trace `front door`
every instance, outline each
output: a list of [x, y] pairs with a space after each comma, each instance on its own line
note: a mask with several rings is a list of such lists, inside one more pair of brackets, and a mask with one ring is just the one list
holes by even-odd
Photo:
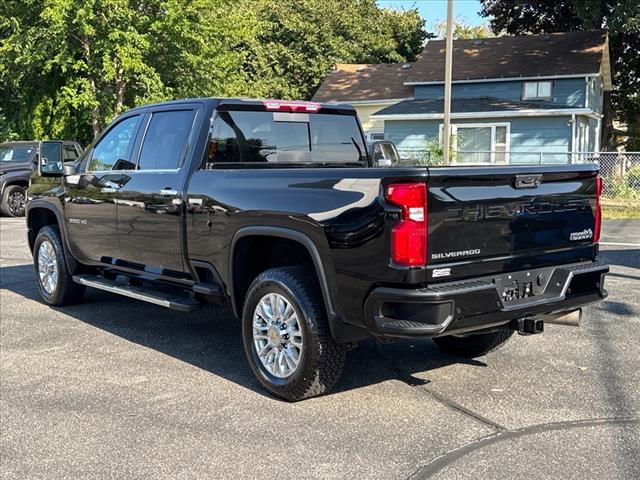
[[117, 224], [116, 199], [118, 190], [127, 180], [126, 169], [131, 165], [130, 158], [136, 134], [143, 116], [138, 114], [124, 118], [112, 126], [93, 147], [86, 152], [80, 164], [80, 180], [73, 183], [65, 179], [65, 215], [70, 250], [77, 259], [105, 263], [111, 263], [121, 255], [118, 239]]
[[131, 179], [118, 190], [118, 224], [120, 244], [122, 249], [122, 259], [132, 267], [155, 273], [169, 275], [183, 275], [186, 270], [183, 260], [181, 230], [182, 207], [180, 194], [187, 168], [184, 159], [187, 153], [195, 114], [193, 107], [172, 106], [158, 108], [151, 113], [141, 145], [136, 170], [130, 173]]

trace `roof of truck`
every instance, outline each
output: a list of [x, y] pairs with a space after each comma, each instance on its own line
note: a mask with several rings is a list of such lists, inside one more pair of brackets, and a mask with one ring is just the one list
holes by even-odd
[[25, 145], [36, 144], [38, 143], [47, 141], [48, 142], [58, 142], [75, 143], [79, 143], [73, 140], [66, 140], [52, 139], [50, 140], [18, 140], [12, 141], [0, 142], [0, 145]]
[[269, 99], [262, 99], [226, 97], [197, 97], [193, 98], [189, 98], [166, 101], [143, 105], [129, 109], [126, 113], [138, 110], [143, 109], [161, 106], [167, 106], [194, 103], [204, 103], [220, 105], [244, 105], [253, 107], [258, 106], [264, 106], [265, 102], [275, 102], [309, 104], [316, 104], [320, 105], [320, 109], [342, 110], [352, 112], [355, 114], [355, 110], [351, 105], [344, 103], [312, 102], [301, 100]]

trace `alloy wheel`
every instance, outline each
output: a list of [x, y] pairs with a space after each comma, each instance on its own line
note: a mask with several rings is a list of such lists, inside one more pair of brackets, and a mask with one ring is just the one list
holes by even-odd
[[58, 281], [58, 267], [56, 254], [52, 244], [49, 241], [45, 240], [40, 245], [38, 252], [38, 271], [40, 282], [44, 290], [50, 295], [55, 291]]
[[26, 200], [26, 196], [24, 191], [20, 190], [16, 190], [9, 195], [7, 199], [8, 206], [10, 211], [13, 215], [20, 216], [23, 214], [25, 208]]
[[264, 368], [272, 375], [279, 378], [286, 378], [292, 375], [298, 368], [303, 351], [303, 337], [298, 316], [291, 302], [281, 294], [275, 293], [269, 293], [262, 297], [255, 309], [253, 319], [253, 341], [255, 350]]

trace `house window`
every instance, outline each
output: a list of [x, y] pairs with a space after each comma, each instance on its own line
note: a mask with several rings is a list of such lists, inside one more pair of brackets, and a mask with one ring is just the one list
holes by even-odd
[[523, 82], [522, 100], [550, 99], [552, 91], [552, 81], [537, 81], [535, 82]]
[[366, 136], [368, 141], [384, 140], [384, 132], [367, 132]]
[[[453, 139], [453, 147], [456, 157], [458, 163], [472, 163], [507, 164], [509, 160], [509, 152], [510, 123], [499, 123], [497, 124], [459, 124], [451, 126]], [[443, 127], [441, 123], [440, 128], [440, 143], [442, 143], [442, 133]]]

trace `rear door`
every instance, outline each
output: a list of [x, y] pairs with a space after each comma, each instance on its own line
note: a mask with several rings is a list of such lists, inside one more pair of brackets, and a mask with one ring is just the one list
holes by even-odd
[[184, 274], [185, 270], [182, 253], [181, 192], [187, 171], [186, 158], [194, 141], [193, 126], [197, 116], [202, 114], [202, 110], [198, 105], [186, 104], [153, 108], [145, 125], [141, 143], [138, 148], [136, 169], [129, 173], [130, 180], [118, 190], [118, 230], [123, 260], [132, 267], [160, 274]]
[[428, 190], [428, 268], [439, 270], [433, 277], [472, 276], [534, 265], [540, 267], [544, 263], [565, 263], [592, 258], [594, 254], [595, 212], [597, 167], [588, 165], [567, 165], [565, 166], [515, 167], [429, 168]]

